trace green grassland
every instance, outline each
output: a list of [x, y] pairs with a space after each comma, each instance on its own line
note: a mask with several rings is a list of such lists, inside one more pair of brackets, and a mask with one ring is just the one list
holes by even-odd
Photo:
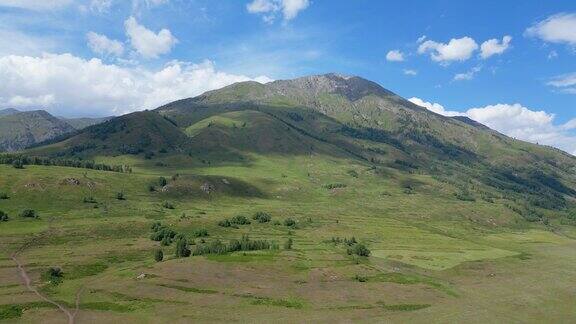
[[[0, 199], [0, 210], [10, 217], [0, 225], [0, 321], [59, 323], [72, 316], [77, 323], [242, 322], [380, 322], [569, 323], [576, 318], [573, 279], [576, 275], [576, 159], [558, 150], [513, 140], [470, 121], [447, 118], [418, 107], [367, 80], [327, 75], [265, 84], [246, 82], [166, 105], [154, 111], [132, 113], [86, 129], [59, 141], [27, 150], [24, 154], [53, 160], [53, 165], [0, 165]], [[68, 158], [130, 168], [109, 168], [119, 172], [65, 167]], [[31, 288], [25, 286], [17, 261], [31, 280]], [[27, 208], [36, 211], [38, 218], [18, 216]], [[156, 262], [159, 248], [164, 260]]]
[[[134, 156], [99, 157], [95, 160], [111, 163], [128, 162], [135, 167], [131, 174], [61, 167], [26, 166], [24, 170], [0, 165], [0, 191], [8, 193], [10, 199], [0, 200], [0, 207], [11, 219], [0, 224], [2, 250], [5, 256], [0, 262], [2, 316], [7, 320], [59, 322], [66, 318], [54, 307], [41, 302], [23, 286], [9, 255], [25, 246], [19, 256], [36, 285], [45, 295], [72, 307], [80, 290], [78, 322], [100, 322], [217, 321], [306, 321], [425, 321], [433, 317], [439, 321], [567, 321], [575, 316], [570, 297], [573, 287], [567, 284], [576, 273], [576, 245], [568, 227], [527, 224], [518, 215], [497, 203], [463, 201], [453, 198], [454, 187], [425, 175], [400, 173], [392, 169], [384, 175], [357, 161], [323, 155], [293, 156], [251, 154], [249, 165], [232, 163], [208, 166], [195, 157], [165, 154], [161, 168], [152, 161]], [[152, 253], [161, 245], [149, 239], [152, 222], [159, 221], [192, 238], [196, 229], [206, 229], [210, 235], [205, 240], [240, 238], [244, 234], [281, 243], [292, 237], [294, 248], [175, 258], [174, 245], [162, 247], [166, 259], [156, 264]], [[238, 215], [250, 216], [259, 210], [272, 214], [272, 222], [224, 228], [217, 225], [218, 221]], [[353, 237], [369, 246], [372, 254], [367, 258], [348, 256], [343, 245], [332, 243], [332, 237]], [[62, 284], [51, 285], [40, 276], [50, 266], [60, 266], [64, 273]], [[17, 214], [26, 207], [38, 211], [39, 219], [23, 219]], [[148, 187], [162, 176], [169, 180], [163, 190], [150, 191]], [[406, 194], [403, 185], [407, 180], [418, 184], [413, 193]], [[210, 194], [198, 189], [205, 182], [215, 187]], [[294, 228], [282, 225], [285, 218], [297, 220]], [[342, 183], [346, 187], [327, 189], [329, 183]], [[126, 200], [116, 200], [115, 193], [123, 192]], [[170, 201], [175, 209], [163, 208], [164, 201]], [[93, 197], [94, 203], [83, 203], [84, 197]], [[141, 273], [147, 274], [145, 279], [135, 279]], [[78, 185], [65, 179], [79, 179]], [[363, 283], [356, 276], [366, 277]]]

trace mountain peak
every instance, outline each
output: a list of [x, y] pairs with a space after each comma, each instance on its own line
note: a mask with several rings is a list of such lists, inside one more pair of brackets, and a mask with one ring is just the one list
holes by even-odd
[[333, 93], [342, 95], [353, 101], [369, 95], [384, 96], [394, 95], [393, 93], [385, 89], [376, 83], [356, 76], [352, 76], [335, 73], [329, 73], [327, 74], [315, 75], [307, 76], [291, 80], [281, 80], [272, 82], [267, 85], [283, 92], [289, 89], [295, 89], [301, 92], [305, 92], [314, 95], [318, 95], [328, 93]]

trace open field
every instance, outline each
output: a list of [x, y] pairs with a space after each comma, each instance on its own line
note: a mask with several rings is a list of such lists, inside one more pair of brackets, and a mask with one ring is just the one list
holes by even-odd
[[[208, 166], [199, 158], [168, 154], [152, 161], [133, 156], [99, 157], [98, 162], [133, 164], [133, 173], [119, 173], [61, 167], [26, 166], [24, 170], [0, 165], [0, 192], [8, 193], [9, 199], [0, 200], [0, 209], [10, 215], [10, 221], [0, 223], [0, 319], [7, 321], [58, 323], [66, 321], [66, 314], [25, 288], [12, 256], [21, 262], [39, 293], [73, 311], [78, 304], [77, 322], [211, 322], [216, 321], [271, 322], [331, 321], [340, 322], [409, 321], [416, 322], [569, 322], [576, 317], [575, 305], [576, 245], [573, 228], [553, 223], [548, 227], [523, 222], [517, 214], [495, 202], [453, 200], [455, 188], [424, 175], [399, 173], [391, 169], [385, 176], [358, 162], [320, 155], [271, 156], [251, 155], [249, 163], [229, 163]], [[238, 239], [243, 235], [278, 243], [279, 249], [174, 258], [175, 243], [165, 247], [150, 239], [151, 225], [157, 220], [198, 243], [205, 241]], [[219, 221], [240, 214], [249, 218], [260, 210], [273, 215], [270, 222], [228, 227], [217, 226]], [[334, 238], [355, 238], [372, 250], [369, 258], [347, 255], [345, 244], [332, 242]], [[61, 284], [48, 283], [41, 275], [51, 266], [61, 267], [64, 274]], [[37, 219], [23, 219], [17, 215], [24, 209], [34, 209], [41, 216]], [[160, 247], [164, 252], [164, 262], [154, 262], [154, 251]], [[198, 229], [206, 229], [208, 237], [193, 237]], [[417, 184], [408, 194], [403, 184], [407, 181]], [[296, 226], [284, 226], [287, 217], [296, 220]], [[166, 187], [157, 186], [160, 176], [167, 178]], [[284, 242], [293, 239], [293, 249], [284, 249]], [[125, 200], [115, 199], [118, 192], [123, 192]], [[208, 182], [209, 192], [199, 189]]]

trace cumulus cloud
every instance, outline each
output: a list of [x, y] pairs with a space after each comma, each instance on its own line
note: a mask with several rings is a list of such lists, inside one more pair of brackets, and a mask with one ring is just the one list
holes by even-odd
[[125, 22], [126, 33], [129, 39], [131, 45], [143, 58], [156, 58], [159, 56], [170, 52], [172, 48], [178, 41], [171, 33], [169, 29], [163, 29], [156, 33], [142, 25], [138, 24], [137, 20], [133, 17], [129, 17]]
[[409, 69], [404, 69], [403, 72], [405, 75], [414, 76], [415, 76], [419, 73], [418, 72], [417, 70]]
[[52, 10], [61, 8], [66, 6], [72, 3], [72, 0], [0, 0], [0, 7], [8, 7], [39, 11], [48, 10]]
[[576, 13], [561, 13], [549, 17], [546, 19], [537, 23], [526, 30], [525, 34], [528, 36], [536, 37], [550, 43], [561, 43], [568, 44], [572, 46], [576, 46]]
[[386, 56], [386, 60], [394, 62], [399, 62], [404, 61], [404, 54], [399, 50], [392, 50], [388, 52]]
[[475, 67], [472, 68], [472, 69], [465, 73], [459, 73], [454, 76], [453, 80], [455, 81], [470, 80], [474, 78], [477, 73], [481, 71], [482, 68], [479, 66]]
[[452, 39], [447, 43], [441, 43], [430, 40], [425, 41], [418, 46], [418, 53], [421, 54], [430, 53], [432, 60], [438, 62], [446, 64], [450, 63], [452, 61], [464, 61], [469, 59], [472, 55], [474, 51], [478, 49], [478, 45], [475, 40], [469, 37], [463, 37], [458, 39]]
[[45, 54], [37, 57], [12, 55], [0, 57], [0, 108], [19, 107], [25, 109], [45, 108], [52, 112], [63, 115], [116, 115], [144, 109], [151, 109], [174, 100], [198, 95], [206, 91], [216, 89], [236, 82], [252, 80], [264, 83], [272, 80], [264, 76], [254, 78], [218, 71], [211, 61], [205, 61], [199, 64], [173, 61], [156, 71], [139, 66], [128, 67], [105, 63], [95, 58], [87, 60], [68, 54]]
[[470, 118], [504, 134], [512, 137], [530, 142], [554, 146], [572, 154], [576, 156], [576, 135], [572, 130], [576, 129], [576, 118], [564, 124], [558, 124], [554, 123], [555, 115], [544, 111], [533, 110], [518, 104], [500, 104], [490, 105], [483, 107], [469, 109], [464, 112], [459, 112], [447, 110], [440, 104], [427, 102], [418, 98], [411, 98], [410, 101], [416, 104], [439, 114], [447, 116], [465, 116]]
[[491, 39], [486, 41], [482, 43], [480, 49], [481, 51], [480, 56], [482, 59], [486, 59], [494, 55], [499, 55], [503, 53], [510, 47], [510, 43], [513, 37], [507, 35], [503, 37], [501, 42], [497, 39]]
[[428, 102], [416, 97], [413, 97], [408, 99], [411, 102], [417, 105], [425, 108], [438, 114], [446, 116], [463, 116], [466, 114], [459, 112], [446, 110], [441, 104]]
[[572, 73], [561, 75], [557, 76], [551, 79], [546, 85], [552, 86], [556, 88], [565, 93], [576, 94], [576, 72]]
[[281, 13], [285, 22], [297, 17], [300, 12], [308, 7], [310, 3], [309, 0], [254, 0], [246, 5], [246, 10], [250, 13], [263, 15], [263, 19], [267, 22], [271, 23], [275, 20], [277, 15]]
[[110, 39], [104, 35], [101, 35], [94, 32], [90, 32], [87, 34], [88, 44], [89, 48], [94, 52], [101, 55], [107, 55], [122, 56], [124, 52], [124, 48], [123, 44], [119, 41]]

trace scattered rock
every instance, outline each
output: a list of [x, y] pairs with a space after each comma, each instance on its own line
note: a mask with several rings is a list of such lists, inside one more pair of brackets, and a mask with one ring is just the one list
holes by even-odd
[[145, 279], [147, 275], [144, 273], [139, 274], [136, 278], [136, 279], [141, 280], [141, 279]]
[[76, 185], [74, 186], [80, 185], [80, 180], [79, 180], [75, 178], [67, 178], [63, 180], [62, 180], [61, 184], [64, 185]]
[[202, 191], [208, 194], [209, 194], [215, 190], [215, 187], [211, 184], [207, 182], [206, 182], [202, 184], [200, 188]]
[[227, 185], [231, 184], [230, 183], [227, 179], [223, 178], [225, 179], [222, 179], [222, 182]]

